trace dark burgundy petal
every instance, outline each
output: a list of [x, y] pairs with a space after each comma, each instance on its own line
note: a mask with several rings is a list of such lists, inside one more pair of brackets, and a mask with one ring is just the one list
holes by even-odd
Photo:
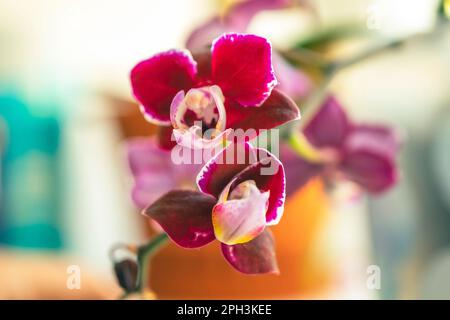
[[184, 190], [175, 190], [166, 194], [156, 201], [145, 210], [144, 214], [153, 219], [158, 223], [174, 242], [183, 247], [188, 248], [195, 248], [203, 246], [209, 243], [215, 239], [212, 221], [212, 209], [216, 203], [216, 198], [200, 192]]
[[235, 176], [235, 180], [230, 190], [242, 182], [249, 180], [255, 181], [256, 185], [261, 192], [270, 191], [268, 208], [266, 214], [266, 221], [267, 225], [274, 225], [278, 223], [283, 215], [286, 192], [286, 180], [283, 165], [274, 155], [263, 149], [256, 149], [259, 161], [253, 165], [249, 166]]
[[326, 99], [318, 112], [305, 128], [304, 133], [305, 135], [312, 144], [318, 147], [329, 147], [340, 148], [344, 141], [349, 130], [349, 123], [346, 115], [343, 109], [339, 103], [335, 98], [330, 96]]
[[384, 191], [395, 184], [397, 180], [397, 170], [393, 159], [385, 153], [379, 152], [374, 152], [374, 150], [366, 149], [361, 148], [353, 151], [347, 152], [341, 165], [341, 169], [347, 178], [358, 184], [363, 188], [370, 192], [377, 193]]
[[377, 151], [385, 153], [394, 158], [402, 145], [402, 138], [399, 132], [393, 128], [385, 125], [361, 124], [353, 126], [348, 134], [344, 147], [347, 149], [353, 149], [361, 147], [368, 147]]
[[382, 192], [394, 184], [397, 180], [397, 171], [395, 163], [395, 158], [398, 152], [401, 143], [400, 138], [396, 131], [386, 126], [372, 125], [360, 125], [353, 128], [346, 139], [343, 151], [343, 160], [341, 166], [342, 171], [346, 174], [347, 177], [357, 183], [370, 192]]
[[273, 88], [277, 83], [272, 65], [271, 50], [271, 45], [266, 39], [254, 35], [236, 34], [229, 33], [220, 37], [213, 42], [212, 49], [212, 70], [213, 82], [220, 86], [226, 99], [231, 99], [244, 106], [258, 106], [268, 98]]
[[176, 143], [175, 139], [172, 139], [172, 137], [173, 127], [169, 126], [160, 126], [159, 129], [157, 137], [158, 137], [158, 145], [164, 150], [172, 150], [172, 149], [176, 144]]
[[284, 166], [286, 177], [286, 196], [288, 197], [304, 186], [309, 182], [311, 178], [320, 175], [323, 169], [323, 165], [311, 163], [301, 158], [293, 151], [289, 147], [285, 145], [281, 145], [280, 152], [280, 158]]
[[226, 260], [238, 271], [247, 274], [257, 274], [274, 273], [278, 275], [279, 271], [275, 253], [275, 242], [272, 233], [267, 229], [251, 241], [243, 244], [230, 245], [222, 244], [221, 245], [222, 252]]
[[197, 81], [200, 86], [211, 84], [212, 71], [211, 70], [211, 60], [212, 56], [210, 48], [208, 46], [208, 48], [200, 50], [193, 52], [193, 55], [194, 59], [197, 63]]
[[243, 107], [232, 101], [226, 101], [227, 119], [227, 128], [240, 129], [244, 130], [253, 129], [257, 131], [263, 129], [272, 129], [290, 121], [300, 119], [300, 114], [299, 109], [294, 101], [278, 90], [274, 89], [268, 99], [258, 108], [249, 108]]
[[209, 160], [201, 170], [197, 177], [197, 184], [200, 190], [213, 196], [218, 197], [222, 191], [235, 175], [243, 170], [252, 163], [256, 163], [257, 159], [255, 151], [253, 147], [247, 143], [232, 143], [226, 148], [222, 150]]
[[139, 63], [132, 69], [130, 77], [134, 96], [140, 102], [142, 110], [148, 120], [156, 123], [170, 125], [170, 120], [169, 114], [171, 102], [176, 93], [181, 90], [187, 90], [194, 85], [194, 79], [196, 75], [196, 63], [187, 51], [170, 50], [156, 55]]

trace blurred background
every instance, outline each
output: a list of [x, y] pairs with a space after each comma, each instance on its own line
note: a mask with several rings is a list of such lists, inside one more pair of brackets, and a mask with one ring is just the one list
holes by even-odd
[[[137, 62], [163, 50], [185, 47], [186, 40], [194, 28], [226, 10], [235, 1], [215, 0], [118, 0], [114, 1], [98, 0], [0, 0], [0, 298], [61, 298], [114, 299], [121, 291], [115, 283], [108, 251], [116, 242], [143, 243], [151, 232], [149, 224], [133, 205], [130, 196], [131, 179], [127, 165], [124, 141], [129, 137], [151, 135], [155, 129], [143, 119], [130, 94], [129, 71]], [[170, 245], [154, 258], [149, 284], [159, 298], [238, 297], [295, 298], [407, 299], [424, 298], [450, 299], [450, 114], [450, 32], [443, 2], [438, 0], [309, 0], [281, 9], [260, 12], [251, 21], [247, 31], [268, 37], [280, 52], [299, 45], [315, 51], [332, 60], [348, 58], [370, 45], [394, 39], [408, 39], [404, 45], [380, 52], [337, 73], [328, 84], [328, 90], [336, 95], [354, 119], [393, 125], [403, 132], [405, 143], [399, 158], [401, 179], [394, 188], [379, 196], [364, 196], [350, 202], [345, 197], [345, 185], [326, 195], [320, 182], [314, 181], [288, 199], [284, 221], [275, 230], [281, 276], [243, 277], [227, 266], [214, 248], [186, 251]], [[81, 289], [69, 289], [66, 282], [72, 265], [81, 266]], [[382, 282], [376, 289], [367, 284], [372, 264], [379, 267]], [[321, 87], [323, 77], [312, 68], [304, 68], [315, 88]]]

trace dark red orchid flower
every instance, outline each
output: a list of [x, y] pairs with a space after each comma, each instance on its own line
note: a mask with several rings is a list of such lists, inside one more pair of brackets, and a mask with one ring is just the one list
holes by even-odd
[[252, 147], [249, 143], [233, 143], [212, 158], [203, 168], [197, 177], [197, 183], [200, 191], [177, 190], [169, 192], [156, 201], [145, 210], [145, 214], [156, 221], [174, 242], [185, 248], [197, 248], [205, 245], [216, 239], [220, 241], [223, 254], [227, 261], [240, 272], [251, 274], [260, 273], [277, 273], [278, 269], [275, 257], [273, 237], [265, 226], [277, 224], [283, 214], [285, 197], [285, 178], [284, 169], [280, 161], [273, 155], [266, 150]]
[[296, 190], [303, 186], [311, 178], [318, 175], [322, 175], [342, 178], [352, 181], [367, 191], [373, 193], [379, 193], [385, 191], [396, 183], [398, 175], [395, 159], [401, 143], [398, 133], [389, 126], [360, 124], [355, 124], [349, 120], [344, 110], [334, 97], [328, 97], [319, 111], [304, 129], [304, 135], [315, 148], [327, 155], [325, 161], [319, 162], [312, 162], [301, 158], [286, 148], [282, 149], [281, 156], [287, 172], [289, 188], [288, 193]]
[[[193, 56], [187, 51], [172, 50], [158, 54], [136, 65], [131, 72], [131, 80], [134, 96], [139, 102], [146, 119], [160, 125], [173, 128], [173, 135], [178, 143], [184, 146], [198, 148], [205, 148], [218, 146], [232, 129], [246, 129], [251, 128], [257, 131], [261, 129], [270, 129], [299, 118], [299, 110], [293, 101], [274, 87], [277, 83], [272, 65], [271, 45], [266, 39], [253, 35], [232, 33], [223, 35], [214, 41], [210, 52]], [[166, 128], [162, 145], [171, 145], [166, 140], [171, 138]]]

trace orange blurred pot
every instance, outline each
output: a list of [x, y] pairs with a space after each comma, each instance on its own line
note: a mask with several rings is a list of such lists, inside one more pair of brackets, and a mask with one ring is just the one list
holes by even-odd
[[287, 200], [284, 216], [279, 224], [271, 228], [275, 236], [280, 275], [258, 275], [250, 276], [241, 274], [228, 265], [221, 254], [218, 242], [213, 243], [202, 248], [189, 250], [181, 248], [171, 243], [162, 250], [152, 259], [150, 275], [150, 286], [159, 299], [240, 299], [263, 298], [285, 299], [294, 298], [306, 298], [318, 295], [329, 287], [332, 277], [329, 269], [313, 254], [319, 234], [327, 219], [328, 209], [328, 203], [321, 181], [313, 181]]

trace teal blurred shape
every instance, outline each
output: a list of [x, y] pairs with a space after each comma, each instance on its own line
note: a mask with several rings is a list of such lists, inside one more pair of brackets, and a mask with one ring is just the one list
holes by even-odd
[[62, 248], [60, 200], [61, 193], [60, 189], [61, 185], [59, 167], [59, 161], [60, 129], [58, 119], [54, 116], [38, 117], [29, 112], [30, 108], [18, 95], [0, 93], [0, 113], [1, 165], [0, 233], [0, 243], [5, 245], [24, 248], [49, 249], [57, 249]]

